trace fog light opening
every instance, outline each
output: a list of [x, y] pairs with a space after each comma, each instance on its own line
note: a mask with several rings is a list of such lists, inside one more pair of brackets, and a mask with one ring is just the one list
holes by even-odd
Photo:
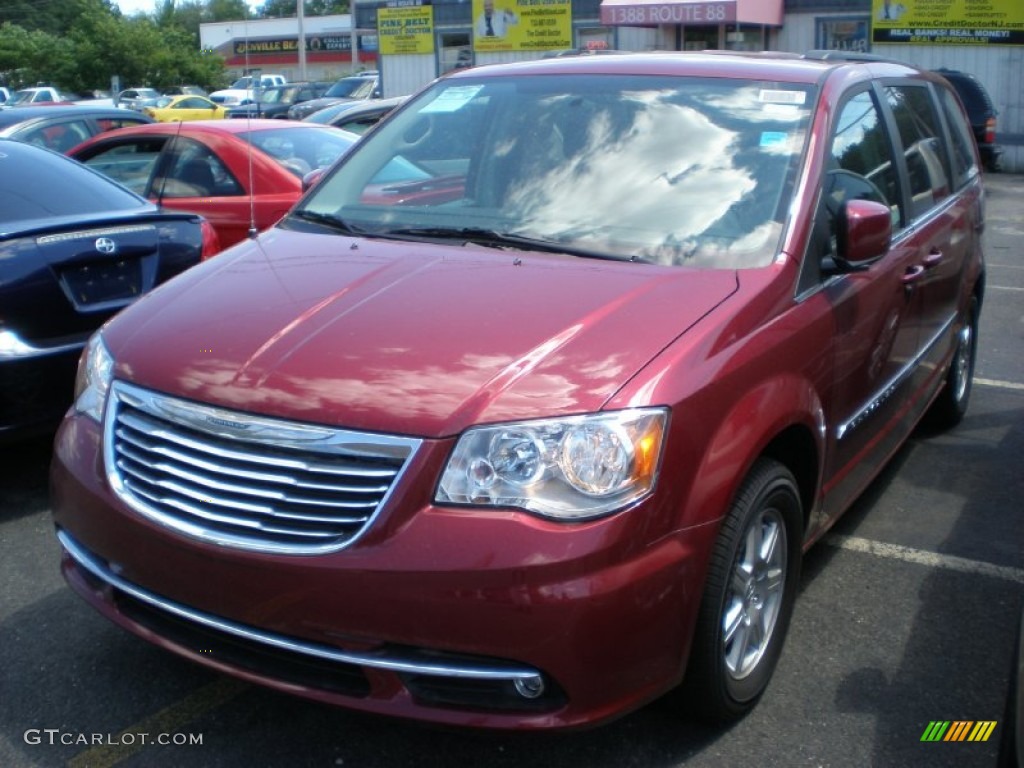
[[535, 699], [544, 694], [545, 686], [542, 677], [538, 676], [523, 678], [516, 678], [513, 683], [518, 694], [527, 699]]

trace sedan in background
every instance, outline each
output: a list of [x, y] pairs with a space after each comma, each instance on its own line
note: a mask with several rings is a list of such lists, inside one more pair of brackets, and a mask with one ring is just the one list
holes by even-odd
[[391, 97], [393, 98], [342, 102], [317, 111], [305, 118], [305, 121], [325, 124], [361, 135], [368, 131], [392, 111], [407, 100], [408, 96]]
[[181, 96], [162, 96], [153, 105], [143, 108], [143, 113], [159, 122], [179, 122], [218, 119], [223, 119], [227, 117], [228, 109], [211, 101], [206, 97], [190, 95]]
[[159, 100], [163, 94], [152, 88], [130, 88], [122, 91], [118, 94], [115, 100], [115, 106], [141, 111], [145, 107], [155, 105]]
[[0, 137], [13, 139], [64, 152], [96, 134], [120, 128], [153, 123], [152, 119], [134, 111], [110, 107], [99, 107], [54, 105], [50, 106], [36, 106], [0, 111]]
[[333, 164], [359, 137], [327, 126], [297, 122], [256, 119], [199, 122], [176, 125], [158, 124], [122, 130], [98, 137], [71, 150], [70, 155], [148, 198], [160, 201], [164, 207], [203, 214], [213, 224], [223, 248], [243, 240], [251, 230], [262, 231], [283, 217], [302, 193], [304, 175]]
[[158, 284], [186, 269], [217, 250], [216, 234], [200, 216], [160, 210], [157, 206], [60, 154], [22, 142], [0, 139], [0, 441], [54, 428], [72, 401], [76, 363], [88, 337], [106, 320]]
[[192, 85], [178, 85], [176, 86], [168, 86], [160, 90], [163, 96], [189, 95], [208, 96], [208, 92], [204, 89], [198, 86]]

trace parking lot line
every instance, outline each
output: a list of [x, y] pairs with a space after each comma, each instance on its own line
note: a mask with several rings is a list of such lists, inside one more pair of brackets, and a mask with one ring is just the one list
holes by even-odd
[[975, 384], [991, 387], [1014, 390], [1024, 390], [1024, 384], [1000, 380], [981, 378], [975, 378], [973, 380]]
[[250, 687], [244, 682], [228, 678], [222, 678], [195, 691], [150, 717], [128, 727], [104, 741], [109, 742], [83, 751], [67, 762], [68, 768], [108, 768], [149, 747], [160, 746], [158, 736], [180, 734], [189, 723], [224, 703]]
[[825, 544], [849, 551], [858, 552], [925, 566], [931, 568], [940, 568], [975, 575], [979, 575], [1017, 583], [1024, 584], [1024, 569], [994, 565], [990, 563], [931, 552], [893, 544], [858, 537], [830, 534], [823, 539]]

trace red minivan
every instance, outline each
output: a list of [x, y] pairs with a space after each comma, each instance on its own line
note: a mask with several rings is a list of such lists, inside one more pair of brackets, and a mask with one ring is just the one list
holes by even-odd
[[922, 418], [954, 426], [968, 407], [984, 281], [981, 241], [984, 201], [977, 151], [960, 103], [944, 79], [897, 63], [777, 54], [654, 53], [553, 59], [460, 70], [433, 83], [396, 110], [322, 178], [277, 226], [170, 281], [116, 317], [93, 337], [80, 365], [76, 400], [56, 439], [51, 496], [66, 578], [75, 591], [115, 623], [172, 652], [241, 678], [323, 702], [438, 723], [524, 730], [603, 723], [672, 690], [689, 710], [720, 722], [743, 715], [764, 692], [780, 653], [799, 583], [801, 556], [863, 491]]

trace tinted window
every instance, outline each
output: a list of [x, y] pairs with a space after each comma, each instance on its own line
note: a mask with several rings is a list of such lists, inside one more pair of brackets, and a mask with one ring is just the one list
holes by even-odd
[[928, 88], [924, 86], [890, 86], [885, 89], [886, 98], [894, 116], [901, 141], [908, 175], [911, 198], [911, 217], [919, 216], [950, 195], [948, 160], [942, 144], [940, 123]]
[[219, 197], [241, 195], [245, 193], [243, 188], [215, 154], [203, 144], [188, 139], [178, 138], [175, 143], [175, 152], [167, 179], [157, 179], [154, 185], [163, 185], [162, 194], [166, 197]]
[[971, 129], [967, 124], [954, 94], [945, 88], [938, 88], [940, 104], [949, 126], [952, 153], [953, 173], [954, 184], [958, 189], [976, 176], [979, 170], [977, 164], [974, 146], [974, 139]]
[[870, 93], [866, 91], [856, 95], [846, 102], [839, 115], [830, 148], [830, 170], [825, 192], [828, 210], [833, 216], [839, 212], [843, 203], [852, 198], [869, 199], [886, 205], [891, 209], [894, 229], [898, 228], [903, 218], [899, 192], [899, 185], [890, 142], [878, 109]]
[[354, 96], [358, 90], [366, 90], [368, 84], [372, 84], [372, 80], [364, 78], [352, 78], [338, 81], [324, 94], [329, 97], [347, 97]]
[[119, 182], [138, 194], [146, 195], [149, 181], [166, 140], [161, 138], [128, 141], [112, 145], [108, 145], [83, 161], [87, 165], [97, 171]]
[[70, 159], [15, 142], [0, 141], [0, 179], [18, 179], [17, 186], [7, 183], [0, 185], [0, 221], [10, 222], [65, 215], [75, 215], [141, 208], [149, 203]]
[[91, 134], [87, 121], [83, 119], [54, 122], [31, 128], [16, 133], [14, 137], [22, 141], [41, 146], [63, 153], [89, 138]]

